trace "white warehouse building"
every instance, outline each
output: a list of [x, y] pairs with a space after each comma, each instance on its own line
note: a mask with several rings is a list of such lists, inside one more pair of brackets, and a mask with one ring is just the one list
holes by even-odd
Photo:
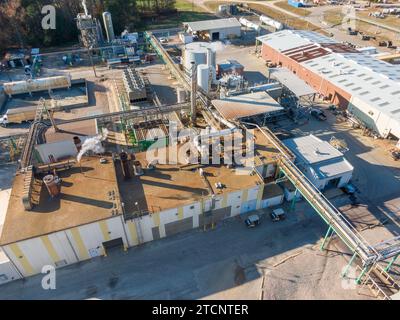
[[264, 59], [286, 68], [295, 74], [328, 100], [344, 109], [348, 110], [361, 124], [385, 138], [400, 139], [400, 66], [379, 60], [373, 56], [350, 47], [345, 44], [337, 42], [333, 39], [314, 32], [299, 30], [284, 30], [256, 38], [262, 43], [261, 55]]
[[225, 19], [218, 19], [183, 23], [184, 26], [187, 32], [193, 35], [196, 34], [201, 38], [213, 41], [223, 40], [228, 38], [237, 37], [241, 37], [241, 25], [239, 21], [235, 18], [229, 18]]
[[296, 155], [295, 163], [299, 168], [318, 189], [322, 190], [329, 186], [338, 187], [342, 187], [348, 183], [351, 180], [354, 167], [345, 159], [343, 154], [327, 142], [321, 140], [313, 135], [284, 140], [284, 144]]

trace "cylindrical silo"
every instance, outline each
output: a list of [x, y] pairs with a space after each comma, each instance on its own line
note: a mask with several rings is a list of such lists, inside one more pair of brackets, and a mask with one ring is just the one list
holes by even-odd
[[107, 37], [108, 42], [112, 42], [115, 38], [114, 30], [113, 28], [112, 17], [110, 12], [103, 12], [103, 20]]
[[[191, 68], [191, 62], [194, 61], [196, 66], [200, 64], [207, 64], [207, 56], [210, 55], [210, 60], [215, 68], [216, 62], [216, 54], [212, 44], [205, 42], [193, 42], [185, 46], [184, 54], [183, 65], [186, 71], [190, 74]], [[211, 53], [207, 53], [209, 48], [211, 48]]]
[[208, 92], [209, 85], [210, 67], [206, 64], [199, 64], [197, 68], [197, 85], [202, 88], [205, 92]]

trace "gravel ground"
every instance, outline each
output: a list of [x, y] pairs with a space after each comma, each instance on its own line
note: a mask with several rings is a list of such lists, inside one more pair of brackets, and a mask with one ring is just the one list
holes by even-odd
[[342, 279], [340, 273], [346, 262], [342, 255], [326, 251], [322, 252], [321, 252], [317, 246], [303, 249], [301, 254], [275, 267], [271, 266], [265, 271], [264, 290], [264, 300], [296, 299], [313, 300], [323, 300], [327, 299], [332, 300], [340, 299], [351, 300], [372, 299], [370, 292], [363, 292], [363, 294], [358, 294], [358, 288], [354, 283], [354, 276], [350, 271], [348, 279]]

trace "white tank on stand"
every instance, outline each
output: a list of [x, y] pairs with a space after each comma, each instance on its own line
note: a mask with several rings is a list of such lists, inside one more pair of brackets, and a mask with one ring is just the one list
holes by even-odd
[[239, 19], [239, 21], [242, 25], [248, 27], [246, 28], [252, 29], [256, 31], [258, 31], [260, 28], [260, 26], [242, 17], [242, 18]]
[[112, 17], [110, 12], [103, 12], [103, 20], [106, 32], [108, 42], [112, 42], [115, 38], [114, 30], [113, 28]]
[[283, 29], [283, 25], [282, 23], [268, 17], [263, 15], [261, 15], [259, 19], [261, 22], [265, 24], [273, 27], [277, 30], [281, 30]]

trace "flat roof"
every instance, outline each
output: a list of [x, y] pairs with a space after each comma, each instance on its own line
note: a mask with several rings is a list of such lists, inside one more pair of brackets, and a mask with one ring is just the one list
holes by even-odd
[[[32, 211], [26, 211], [23, 205], [21, 197], [24, 185], [24, 174], [17, 173], [14, 183], [0, 241], [2, 245], [47, 234], [112, 217], [117, 208], [118, 214], [122, 214], [114, 164], [110, 156], [107, 163], [101, 164], [98, 157], [82, 157], [81, 166], [77, 165], [69, 169], [57, 173], [62, 180], [60, 196], [51, 199], [45, 186], [40, 178], [35, 178], [32, 195], [35, 205]], [[116, 196], [113, 200], [108, 193], [114, 191]]]
[[294, 74], [289, 70], [285, 68], [273, 68], [270, 75], [276, 79], [291, 91], [298, 97], [316, 94], [317, 92], [303, 80]]
[[329, 160], [319, 164], [314, 165], [313, 168], [314, 170], [318, 175], [321, 179], [334, 177], [344, 173], [353, 171], [353, 167], [343, 156], [342, 158]]
[[318, 33], [309, 31], [301, 30], [283, 30], [258, 37], [257, 36], [257, 40], [268, 45], [281, 52], [282, 51], [308, 45], [312, 45], [315, 43], [338, 43], [334, 40]]
[[59, 141], [72, 140], [74, 136], [94, 136], [98, 134], [97, 129], [96, 120], [87, 120], [59, 125], [58, 126], [59, 131], [55, 131], [53, 127], [50, 127], [45, 133], [46, 143], [58, 142]]
[[311, 31], [293, 30], [285, 30], [259, 37], [260, 41], [298, 62], [304, 67], [348, 93], [357, 104], [356, 108], [361, 108], [366, 115], [370, 112], [371, 108], [375, 109], [373, 120], [378, 117], [381, 112], [391, 119], [390, 128], [393, 134], [400, 135], [400, 65], [395, 65], [378, 59], [366, 53], [354, 50], [343, 44], [338, 43], [332, 39]]
[[[125, 180], [123, 176], [121, 167], [117, 163], [116, 168], [122, 200], [124, 204], [125, 212], [129, 214], [138, 210], [143, 211], [156, 212], [177, 207], [195, 202], [199, 200], [204, 196], [211, 195], [206, 184], [201, 178], [197, 170], [199, 166], [195, 165], [180, 169], [181, 165], [169, 164], [157, 164], [155, 170], [150, 170], [146, 169], [148, 162], [146, 159], [146, 152], [135, 153], [136, 158], [141, 164], [145, 172], [143, 176], [134, 176], [130, 179]], [[134, 205], [137, 201], [138, 206]]]
[[283, 142], [294, 154], [308, 164], [314, 164], [322, 162], [328, 160], [343, 157], [343, 154], [327, 142], [319, 139], [313, 135], [306, 136], [289, 139], [284, 140]]
[[[157, 163], [155, 169], [147, 169], [149, 161], [146, 158], [146, 152], [135, 153], [136, 160], [140, 161], [144, 171], [144, 175], [140, 176], [134, 176], [130, 179], [124, 179], [121, 168], [117, 164], [116, 168], [122, 200], [124, 203], [125, 212], [129, 213], [133, 213], [139, 210], [141, 211], [156, 212], [179, 207], [193, 203], [198, 201], [204, 197], [209, 197], [213, 194], [221, 194], [250, 188], [261, 182], [257, 175], [250, 175], [252, 170], [247, 172], [243, 170], [238, 175], [235, 169], [230, 169], [223, 165], [181, 164], [165, 164]], [[215, 183], [221, 182], [225, 187], [222, 189], [216, 189]], [[204, 170], [204, 177], [200, 176], [199, 168]], [[167, 154], [171, 151], [168, 146], [166, 149]], [[137, 201], [138, 206], [134, 205]]]
[[354, 168], [344, 157], [343, 154], [327, 142], [320, 139], [312, 135], [284, 140], [284, 143], [296, 156], [297, 163], [299, 159], [309, 166], [310, 170], [314, 172], [314, 175], [320, 179], [330, 178], [338, 176], [345, 173], [352, 172]]
[[375, 59], [369, 55], [361, 53], [355, 54], [348, 53], [344, 54], [333, 54], [304, 62], [303, 66], [350, 94], [352, 98], [356, 97], [362, 101], [368, 106], [376, 107], [381, 112], [398, 121], [400, 128], [400, 66], [394, 65], [381, 61]]
[[255, 139], [254, 141], [255, 149], [255, 157], [256, 155], [255, 164], [257, 165], [262, 164], [266, 164], [276, 162], [279, 156], [280, 156], [280, 152], [274, 145], [258, 128], [253, 131]]
[[50, 109], [54, 107], [57, 110], [62, 110], [70, 108], [74, 108], [86, 106], [88, 103], [88, 98], [85, 91], [81, 90], [84, 84], [81, 85], [77, 84], [69, 88], [55, 89], [52, 90], [52, 95], [56, 100], [55, 104], [52, 104], [51, 99], [47, 91], [43, 92], [33, 92], [32, 96], [27, 93], [13, 95], [13, 98], [6, 102], [6, 109], [14, 113], [21, 112], [24, 110], [30, 110], [37, 107], [41, 104], [40, 99], [41, 97], [45, 98], [47, 106]]
[[240, 22], [235, 18], [229, 18], [225, 19], [216, 19], [199, 21], [191, 22], [184, 22], [183, 24], [188, 26], [192, 31], [192, 32], [208, 30], [219, 29], [223, 29], [227, 28], [238, 27], [240, 28], [241, 26]]
[[[230, 169], [223, 165], [213, 165], [203, 168], [207, 180], [209, 181], [214, 193], [217, 194], [229, 193], [232, 192], [250, 188], [257, 185], [257, 183], [261, 183], [261, 181], [257, 175], [250, 175], [252, 170], [247, 171], [245, 170], [239, 170], [237, 173], [236, 169]], [[215, 184], [220, 182], [224, 185], [224, 189], [217, 189]]]
[[255, 115], [274, 112], [284, 110], [284, 108], [277, 102], [267, 93], [264, 91], [260, 91], [252, 93], [234, 96], [226, 97], [222, 99], [216, 99], [211, 101], [214, 106], [225, 119], [230, 120], [234, 120]]

